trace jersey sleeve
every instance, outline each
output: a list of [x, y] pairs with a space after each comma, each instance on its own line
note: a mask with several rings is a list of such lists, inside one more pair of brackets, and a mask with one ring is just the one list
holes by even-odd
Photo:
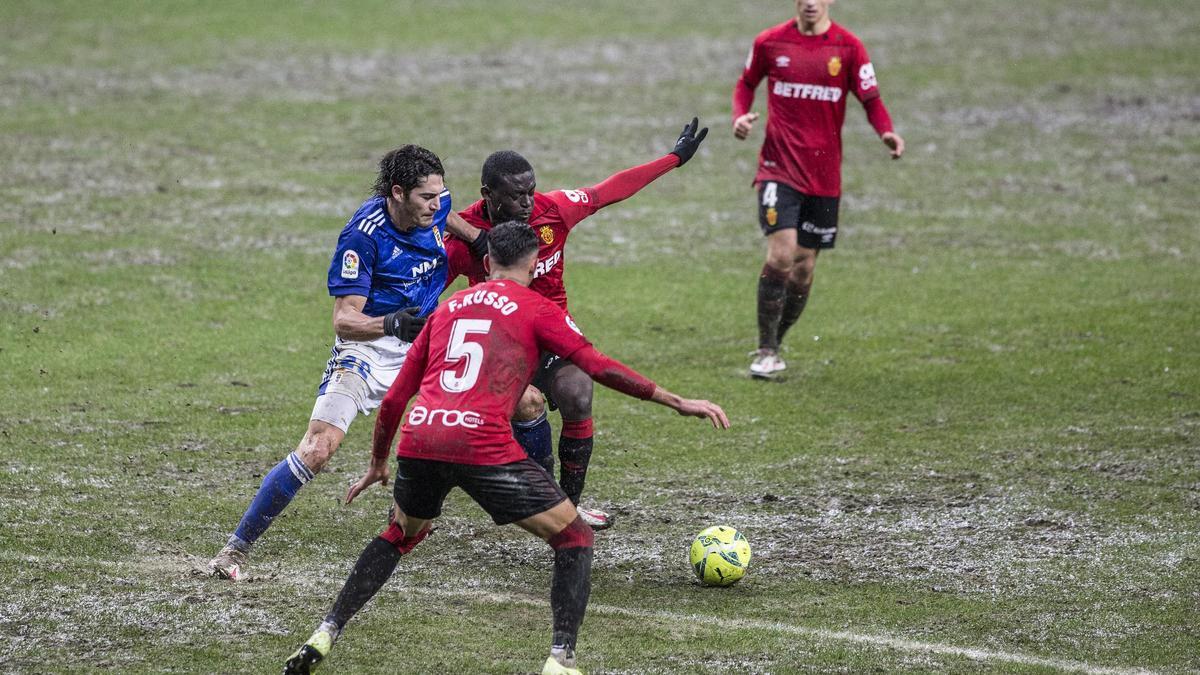
[[376, 260], [376, 247], [374, 241], [367, 234], [355, 227], [347, 227], [340, 236], [328, 273], [328, 287], [330, 295], [335, 297], [358, 295], [369, 297], [372, 283], [372, 275]]
[[482, 263], [472, 255], [468, 245], [462, 240], [450, 235], [444, 239], [448, 263], [448, 273], [446, 283], [447, 288], [459, 276], [467, 276], [468, 280], [483, 277]]
[[430, 331], [427, 325], [420, 333], [407, 353], [400, 371], [381, 403], [372, 442], [372, 454], [377, 458], [383, 458], [391, 448], [408, 402], [417, 392], [424, 374], [428, 358], [429, 338]]
[[679, 156], [669, 153], [657, 159], [616, 173], [590, 189], [596, 203], [596, 210], [624, 200], [632, 196], [662, 175], [679, 166]]
[[753, 104], [755, 89], [767, 73], [765, 60], [761, 55], [763, 42], [761, 35], [753, 44], [748, 55], [742, 74], [735, 84], [733, 92], [732, 115], [734, 119], [750, 111]]
[[601, 205], [594, 188], [581, 188], [569, 190], [559, 190], [544, 194], [557, 208], [559, 216], [566, 228], [571, 229], [580, 222], [597, 211]]
[[880, 95], [875, 71], [864, 45], [860, 42], [855, 45], [854, 63], [850, 73], [850, 86], [856, 97], [864, 104], [873, 99], [879, 98]]
[[554, 303], [539, 296], [533, 322], [535, 335], [540, 349], [554, 353], [563, 358], [568, 358], [576, 351], [590, 344], [571, 318], [566, 312]]

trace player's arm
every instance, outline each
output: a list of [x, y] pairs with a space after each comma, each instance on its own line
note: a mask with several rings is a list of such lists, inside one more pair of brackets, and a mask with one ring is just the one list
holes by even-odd
[[687, 162], [695, 153], [707, 134], [708, 128], [698, 129], [698, 119], [694, 117], [691, 122], [685, 125], [672, 150], [658, 159], [618, 172], [596, 185], [581, 191], [586, 195], [591, 195], [592, 202], [589, 214], [599, 209], [624, 200], [632, 196], [661, 176]]
[[534, 326], [539, 346], [571, 361], [598, 383], [635, 398], [650, 400], [673, 409], [683, 415], [708, 418], [716, 428], [729, 428], [728, 418], [720, 407], [708, 401], [684, 399], [658, 386], [652, 381], [621, 363], [596, 350], [586, 339], [565, 312], [547, 301], [537, 311], [534, 322]]
[[386, 336], [394, 336], [406, 342], [412, 342], [416, 338], [425, 322], [425, 318], [417, 316], [417, 308], [407, 308], [377, 317], [370, 317], [362, 312], [368, 298], [360, 295], [347, 295], [334, 298], [333, 323], [335, 334], [342, 339], [356, 341], [370, 341]]
[[756, 88], [766, 73], [763, 61], [758, 54], [760, 41], [756, 40], [749, 53], [744, 70], [734, 86], [732, 97], [732, 126], [735, 137], [740, 140], [747, 139], [753, 127], [753, 123], [759, 118], [759, 114], [751, 111], [754, 100]]
[[447, 215], [446, 228], [456, 238], [465, 244], [472, 255], [481, 260], [487, 252], [487, 231], [470, 224], [457, 213], [452, 211]]
[[349, 504], [365, 489], [376, 482], [386, 485], [389, 478], [387, 460], [408, 403], [418, 390], [427, 362], [428, 339], [426, 332], [422, 332], [409, 350], [399, 373], [381, 402], [373, 434], [371, 461], [366, 474], [350, 487], [344, 503]]
[[905, 146], [903, 138], [894, 131], [893, 124], [878, 88], [877, 78], [872, 64], [864, 47], [860, 44], [857, 49], [856, 63], [850, 74], [850, 86], [864, 107], [868, 121], [879, 136], [881, 140], [888, 148], [893, 159], [898, 159], [902, 156]]
[[720, 406], [706, 400], [685, 399], [659, 386], [641, 374], [600, 352], [589, 344], [570, 354], [569, 360], [579, 367], [598, 383], [627, 395], [644, 400], [649, 400], [677, 411], [680, 415], [707, 418], [717, 429], [727, 429], [730, 425], [728, 418]]

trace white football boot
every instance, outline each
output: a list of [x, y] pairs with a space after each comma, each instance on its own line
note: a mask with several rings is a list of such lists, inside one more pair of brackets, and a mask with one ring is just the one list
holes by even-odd
[[603, 530], [612, 527], [616, 518], [608, 513], [601, 510], [585, 508], [581, 506], [577, 506], [577, 512], [582, 521], [593, 530]]
[[786, 369], [786, 364], [777, 352], [765, 349], [760, 349], [754, 353], [754, 358], [749, 368], [749, 372], [752, 377], [762, 379], [771, 379], [778, 373]]

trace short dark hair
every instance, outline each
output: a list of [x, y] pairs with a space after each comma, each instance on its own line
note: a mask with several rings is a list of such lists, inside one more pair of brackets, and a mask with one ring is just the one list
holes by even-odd
[[413, 189], [419, 186], [426, 177], [432, 175], [444, 176], [444, 170], [441, 161], [436, 154], [420, 146], [409, 144], [393, 150], [385, 155], [379, 162], [379, 173], [373, 188], [375, 196], [390, 197], [394, 185], [400, 186], [406, 195]]
[[513, 220], [504, 222], [494, 226], [488, 234], [488, 252], [494, 266], [508, 268], [519, 263], [531, 254], [536, 253], [539, 247], [537, 235], [532, 228], [525, 222]]
[[506, 177], [534, 171], [532, 165], [520, 154], [511, 150], [496, 151], [488, 156], [483, 165], [481, 179], [482, 185], [491, 188], [498, 188], [501, 181]]

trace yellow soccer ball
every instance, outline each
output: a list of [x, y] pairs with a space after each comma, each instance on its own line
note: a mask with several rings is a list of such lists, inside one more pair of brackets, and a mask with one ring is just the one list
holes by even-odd
[[726, 526], [712, 526], [700, 532], [693, 541], [690, 548], [690, 562], [699, 580], [706, 585], [727, 586], [736, 582], [744, 576], [751, 558], [750, 545], [744, 536], [734, 528]]

